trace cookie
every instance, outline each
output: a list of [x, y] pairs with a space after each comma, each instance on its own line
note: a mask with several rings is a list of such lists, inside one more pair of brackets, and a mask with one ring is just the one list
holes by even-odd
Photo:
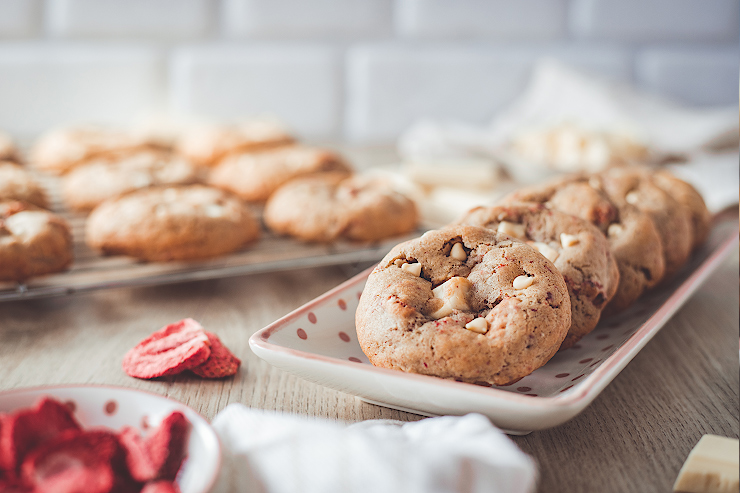
[[7, 133], [0, 131], [0, 161], [5, 161], [20, 162], [20, 155], [16, 146], [12, 138]]
[[148, 149], [134, 151], [124, 156], [113, 157], [109, 156], [94, 158], [78, 166], [62, 177], [61, 188], [63, 200], [71, 209], [84, 211], [92, 209], [105, 200], [139, 189], [157, 185], [175, 185], [196, 183], [199, 177], [198, 169], [185, 159], [176, 155]]
[[282, 185], [294, 178], [320, 172], [342, 172], [349, 174], [351, 170], [348, 164], [336, 153], [323, 149], [298, 145], [278, 148], [273, 150], [235, 154], [223, 159], [211, 172], [208, 179], [209, 184], [231, 191], [246, 200], [256, 202], [264, 202]]
[[691, 214], [688, 207], [680, 203], [653, 182], [649, 173], [641, 168], [631, 167], [613, 168], [594, 176], [594, 185], [599, 186], [599, 181], [603, 190], [619, 208], [629, 204], [650, 216], [660, 236], [665, 264], [665, 277], [669, 277], [681, 268], [688, 258], [694, 241], [692, 231]]
[[606, 235], [619, 270], [619, 283], [616, 293], [605, 309], [605, 313], [612, 313], [626, 308], [638, 299], [646, 289], [652, 288], [663, 278], [665, 270], [662, 242], [655, 225], [650, 217], [630, 204], [616, 205], [602, 189], [601, 180], [597, 177], [586, 174], [576, 174], [553, 180], [541, 185], [525, 188], [515, 192], [501, 202], [527, 201], [539, 203], [589, 221], [600, 229]]
[[34, 166], [44, 171], [55, 174], [63, 174], [83, 162], [92, 158], [115, 153], [126, 154], [132, 151], [153, 147], [151, 143], [141, 137], [119, 130], [103, 127], [87, 126], [85, 127], [70, 127], [53, 130], [43, 135], [36, 141], [31, 150], [30, 159]]
[[691, 216], [693, 240], [692, 249], [696, 249], [704, 243], [709, 235], [711, 224], [711, 215], [701, 195], [692, 185], [676, 177], [666, 170], [660, 170], [653, 173], [652, 177], [656, 185], [666, 192], [677, 201], [687, 207]]
[[49, 207], [49, 202], [45, 191], [25, 168], [13, 162], [0, 160], [0, 201], [16, 200], [26, 202], [45, 209]]
[[18, 201], [0, 202], [0, 281], [22, 281], [37, 276], [62, 271], [71, 265], [73, 259], [72, 246], [72, 237], [68, 223], [57, 215], [30, 204]]
[[264, 220], [269, 229], [277, 233], [292, 236], [308, 242], [331, 242], [340, 239], [363, 242], [368, 242], [400, 235], [414, 230], [418, 222], [418, 214], [414, 202], [394, 189], [383, 180], [362, 176], [347, 176], [343, 173], [324, 173], [293, 180], [283, 186], [270, 198], [265, 207]]
[[295, 140], [283, 126], [276, 122], [268, 120], [253, 120], [231, 125], [201, 125], [193, 126], [182, 132], [175, 142], [175, 150], [180, 154], [197, 165], [209, 167], [214, 166], [224, 157], [232, 153], [258, 150], [290, 144]]
[[100, 250], [106, 254], [123, 254], [150, 261], [188, 260], [209, 258], [235, 251], [258, 238], [260, 232], [258, 222], [252, 213], [242, 201], [224, 191], [200, 185], [191, 185], [176, 187], [156, 187], [137, 191], [102, 203], [88, 217], [86, 225], [86, 241], [90, 247]]
[[572, 312], [570, 329], [562, 345], [563, 349], [571, 347], [579, 340], [595, 328], [606, 305], [615, 294], [619, 281], [619, 272], [608, 242], [604, 236], [594, 225], [580, 218], [535, 203], [522, 203], [489, 207], [477, 207], [468, 212], [458, 223], [488, 228], [527, 242], [552, 262], [563, 276], [569, 292]]
[[371, 273], [361, 296], [355, 317], [358, 340], [363, 351], [375, 366], [487, 385], [507, 385], [519, 380], [545, 364], [558, 350], [570, 327], [570, 299], [563, 277], [551, 262], [524, 243], [484, 228], [459, 225], [425, 233], [422, 237], [396, 245]]

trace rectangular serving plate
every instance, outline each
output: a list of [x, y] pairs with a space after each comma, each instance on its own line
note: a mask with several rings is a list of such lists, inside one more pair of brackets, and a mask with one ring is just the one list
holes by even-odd
[[514, 384], [504, 387], [489, 387], [375, 367], [371, 365], [359, 346], [355, 331], [354, 314], [370, 269], [360, 274], [255, 333], [250, 339], [250, 346], [255, 354], [274, 366], [316, 383], [357, 396], [370, 403], [424, 415], [459, 415], [474, 412], [486, 415], [498, 426], [511, 433], [520, 434], [556, 426], [574, 417], [589, 405], [650, 340], [720, 264], [738, 246], [738, 220], [735, 214], [730, 220], [716, 221], [709, 239], [674, 279], [660, 288], [646, 294], [640, 301], [620, 315], [603, 320], [595, 330], [572, 348], [558, 353], [546, 365]]

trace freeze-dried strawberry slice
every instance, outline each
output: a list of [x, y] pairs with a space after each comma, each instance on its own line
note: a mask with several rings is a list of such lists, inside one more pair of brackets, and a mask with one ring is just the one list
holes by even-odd
[[130, 428], [124, 429], [119, 435], [120, 442], [126, 451], [126, 461], [130, 474], [136, 481], [145, 482], [161, 479], [174, 480], [184, 457], [190, 425], [188, 421], [182, 413], [176, 411], [167, 416], [158, 427], [151, 432], [145, 439], [140, 436], [137, 430]]
[[75, 493], [107, 493], [117, 491], [129, 491], [135, 486], [128, 476], [125, 466], [123, 450], [114, 434], [107, 431], [87, 431], [69, 430], [41, 444], [27, 455], [22, 465], [22, 475], [25, 482], [35, 486], [34, 492]]
[[67, 430], [81, 430], [80, 425], [74, 418], [68, 408], [59, 402], [48, 398], [43, 398], [32, 408], [22, 410], [4, 417], [0, 429], [0, 468], [7, 470], [11, 475], [15, 473], [23, 460], [25, 455], [35, 447], [45, 441], [56, 437]]
[[210, 356], [206, 362], [201, 365], [191, 369], [195, 374], [205, 378], [221, 378], [234, 375], [238, 371], [241, 361], [229, 351], [216, 335], [210, 332], [206, 332], [209, 339], [211, 352]]
[[180, 491], [176, 484], [170, 481], [161, 480], [163, 481], [150, 482], [146, 484], [141, 491], [141, 493], [180, 493]]
[[123, 369], [129, 375], [136, 378], [147, 379], [176, 374], [199, 365], [206, 361], [210, 355], [210, 345], [209, 340], [200, 324], [194, 320], [188, 318], [160, 329], [142, 341], [125, 355], [123, 361]]

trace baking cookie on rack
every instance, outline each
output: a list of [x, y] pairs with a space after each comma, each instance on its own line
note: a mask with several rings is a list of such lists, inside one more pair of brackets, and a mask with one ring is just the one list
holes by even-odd
[[232, 153], [253, 151], [290, 144], [295, 140], [282, 125], [272, 120], [251, 120], [231, 125], [202, 124], [192, 126], [184, 130], [175, 141], [175, 150], [180, 154], [197, 165], [209, 167], [214, 166], [224, 157]]
[[418, 214], [414, 202], [394, 189], [384, 180], [358, 175], [348, 177], [345, 173], [323, 173], [290, 181], [271, 196], [265, 207], [264, 220], [269, 229], [277, 233], [291, 236], [308, 242], [330, 242], [342, 239], [361, 242], [368, 242], [400, 235], [414, 230], [418, 222]]
[[652, 220], [660, 236], [665, 264], [665, 277], [670, 276], [680, 269], [689, 257], [694, 240], [691, 212], [687, 206], [679, 202], [655, 184], [648, 171], [642, 168], [626, 167], [610, 169], [592, 177], [594, 187], [600, 187], [619, 208], [628, 204], [647, 214]]
[[52, 130], [41, 136], [33, 145], [30, 155], [30, 160], [33, 165], [44, 171], [55, 174], [62, 174], [90, 158], [115, 154], [124, 155], [133, 151], [154, 147], [144, 138], [119, 130], [105, 127], [87, 126], [68, 127]]
[[13, 162], [5, 161], [0, 160], [0, 201], [16, 200], [26, 202], [48, 210], [49, 202], [45, 191], [25, 168]]
[[236, 197], [224, 191], [200, 185], [174, 187], [155, 187], [136, 191], [120, 197], [106, 201], [93, 210], [86, 223], [86, 241], [90, 247], [100, 250], [106, 254], [122, 254], [149, 261], [189, 260], [209, 258], [233, 252], [256, 240], [260, 233], [259, 223], [246, 204]]
[[160, 185], [170, 185], [191, 184], [198, 181], [199, 173], [196, 167], [180, 156], [150, 149], [136, 150], [125, 156], [106, 156], [91, 159], [73, 169], [62, 177], [61, 188], [63, 200], [71, 209], [84, 211], [92, 209], [105, 200], [139, 189]]
[[348, 175], [351, 171], [349, 165], [337, 154], [329, 150], [299, 145], [276, 148], [272, 150], [234, 154], [222, 160], [210, 173], [208, 181], [211, 185], [231, 191], [246, 200], [256, 202], [264, 202], [282, 185], [294, 178], [320, 172], [343, 172]]
[[468, 212], [458, 223], [488, 228], [508, 235], [528, 243], [553, 263], [563, 276], [568, 289], [572, 308], [571, 325], [562, 346], [563, 350], [570, 347], [595, 328], [606, 305], [615, 294], [619, 281], [619, 272], [608, 242], [598, 228], [583, 219], [535, 203], [522, 203], [488, 207], [477, 207]]
[[396, 245], [371, 273], [361, 296], [355, 317], [358, 339], [363, 351], [375, 366], [474, 383], [505, 385], [515, 382], [542, 366], [556, 353], [567, 333], [571, 318], [570, 299], [563, 277], [549, 260], [524, 243], [484, 228], [458, 225], [428, 232], [421, 237]]
[[68, 223], [59, 216], [30, 204], [18, 201], [1, 201], [0, 206], [0, 281], [23, 281], [36, 276], [62, 271], [70, 266], [73, 260], [72, 245], [72, 237]]
[[644, 291], [655, 286], [663, 278], [665, 267], [661, 239], [653, 222], [648, 215], [628, 203], [618, 208], [601, 189], [601, 180], [586, 174], [577, 174], [550, 181], [542, 185], [524, 188], [503, 199], [500, 203], [510, 203], [520, 201], [541, 203], [548, 207], [585, 219], [599, 228], [606, 236], [619, 270], [619, 283], [616, 293], [605, 309], [605, 313], [612, 313], [627, 307], [636, 301]]
[[20, 162], [20, 155], [16, 146], [12, 138], [6, 133], [0, 130], [0, 161], [7, 161]]

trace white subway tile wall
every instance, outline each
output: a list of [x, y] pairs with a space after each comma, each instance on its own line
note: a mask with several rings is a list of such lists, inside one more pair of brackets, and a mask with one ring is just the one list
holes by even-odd
[[88, 121], [125, 124], [146, 113], [168, 110], [226, 120], [268, 113], [283, 119], [303, 136], [319, 139], [348, 139], [358, 142], [389, 142], [419, 118], [449, 118], [484, 123], [522, 91], [534, 61], [543, 56], [555, 57], [603, 76], [632, 83], [688, 105], [738, 105], [740, 1], [736, 0], [405, 0], [0, 0], [0, 126], [25, 139], [57, 124]]

